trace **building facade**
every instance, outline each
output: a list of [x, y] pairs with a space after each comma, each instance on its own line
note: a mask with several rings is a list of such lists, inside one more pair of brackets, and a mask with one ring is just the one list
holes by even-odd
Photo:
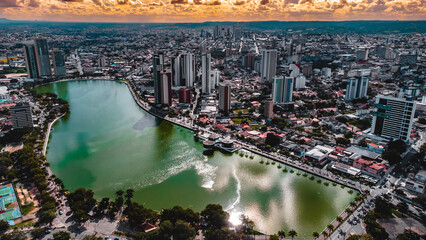
[[228, 115], [230, 110], [231, 104], [231, 87], [230, 83], [221, 83], [219, 86], [219, 110], [223, 112], [226, 115]]
[[210, 94], [212, 90], [211, 85], [212, 87], [211, 80], [211, 54], [209, 53], [204, 53], [202, 56], [202, 93], [205, 94]]
[[261, 70], [261, 77], [262, 81], [272, 81], [273, 77], [277, 76], [276, 75], [277, 65], [277, 59], [278, 53], [276, 49], [265, 49], [262, 51]]
[[347, 81], [346, 91], [345, 100], [350, 100], [363, 98], [368, 96], [367, 95], [368, 85], [369, 79], [365, 77], [362, 77], [358, 78], [349, 78]]
[[52, 57], [55, 75], [55, 76], [59, 77], [66, 76], [65, 56], [64, 52], [60, 50], [56, 49], [55, 48], [52, 52]]
[[373, 119], [371, 131], [372, 133], [389, 139], [396, 140], [409, 141], [416, 107], [416, 101], [409, 101], [401, 98], [397, 98], [386, 96], [377, 96], [376, 101], [374, 106]]
[[9, 109], [11, 115], [11, 119], [13, 127], [16, 129], [27, 127], [33, 127], [32, 115], [30, 105], [27, 103], [17, 103], [17, 104]]
[[34, 44], [36, 59], [39, 76], [44, 77], [48, 77], [52, 75], [51, 70], [49, 52], [48, 43], [47, 45], [47, 40], [42, 38], [40, 38], [34, 40]]
[[286, 78], [280, 77], [275, 77], [273, 78], [272, 99], [274, 103], [288, 103], [292, 101], [293, 83], [294, 78], [288, 77], [284, 77]]
[[23, 47], [24, 51], [26, 66], [27, 71], [29, 79], [30, 78], [37, 78], [40, 76], [38, 70], [36, 55], [34, 46], [33, 44], [29, 44]]

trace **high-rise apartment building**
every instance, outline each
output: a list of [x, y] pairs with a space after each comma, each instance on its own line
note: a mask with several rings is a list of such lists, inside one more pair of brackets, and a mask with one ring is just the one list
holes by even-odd
[[368, 60], [369, 49], [365, 48], [361, 48], [356, 51], [356, 60], [359, 61], [364, 61]]
[[231, 86], [229, 82], [225, 83], [223, 83], [219, 84], [219, 110], [223, 112], [226, 116], [229, 113], [231, 105]]
[[276, 49], [263, 49], [262, 53], [261, 68], [261, 77], [262, 81], [272, 81], [273, 77], [275, 77], [277, 68], [277, 58], [278, 54]]
[[368, 85], [369, 79], [365, 77], [360, 77], [358, 78], [350, 78], [347, 80], [346, 91], [345, 100], [350, 100], [363, 98], [367, 96]]
[[273, 117], [273, 101], [270, 99], [269, 99], [265, 101], [264, 112], [264, 117], [267, 119], [272, 119]]
[[191, 88], [187, 87], [184, 87], [179, 89], [179, 102], [182, 103], [191, 103]]
[[202, 93], [205, 94], [210, 94], [212, 90], [211, 85], [212, 87], [211, 80], [211, 54], [209, 53], [205, 53], [203, 54], [202, 55]]
[[30, 105], [27, 103], [17, 103], [17, 104], [9, 109], [11, 115], [11, 119], [13, 127], [13, 128], [17, 129], [25, 127], [33, 127], [32, 115]]
[[411, 130], [416, 107], [416, 101], [409, 101], [402, 98], [398, 98], [387, 96], [377, 96], [376, 101], [374, 106], [373, 119], [371, 130], [372, 133], [389, 139], [396, 140], [408, 141], [410, 137]]
[[191, 53], [185, 53], [171, 58], [172, 80], [174, 86], [183, 86], [192, 87], [194, 83], [195, 75], [195, 59], [193, 54]]
[[171, 78], [169, 73], [162, 73], [160, 77], [160, 84], [159, 103], [162, 105], [166, 105], [170, 106], [172, 104], [171, 93]]
[[52, 57], [55, 75], [55, 76], [59, 77], [64, 76], [66, 75], [65, 56], [64, 52], [60, 50], [56, 49], [53, 49], [52, 53]]
[[36, 56], [35, 49], [33, 44], [29, 44], [23, 47], [24, 51], [24, 52], [26, 64], [26, 68], [28, 73], [28, 77], [31, 78], [37, 78], [40, 76], [38, 70]]
[[154, 90], [155, 104], [161, 104], [161, 74], [163, 73], [164, 67], [164, 55], [161, 53], [154, 55], [153, 60], [153, 74], [154, 86]]
[[34, 40], [35, 55], [36, 57], [37, 66], [39, 74], [41, 77], [45, 76], [47, 77], [52, 75], [51, 70], [49, 54], [49, 50], [47, 42], [47, 40], [42, 38], [39, 38]]
[[288, 103], [292, 101], [293, 84], [294, 80], [292, 77], [284, 77], [286, 78], [280, 77], [274, 77], [273, 80], [272, 99], [274, 103]]

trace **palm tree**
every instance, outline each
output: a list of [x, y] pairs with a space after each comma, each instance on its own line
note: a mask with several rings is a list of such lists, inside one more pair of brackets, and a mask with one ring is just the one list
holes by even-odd
[[290, 235], [292, 239], [293, 240], [293, 238], [297, 236], [297, 232], [296, 231], [292, 229], [292, 231], [291, 229], [288, 233], [289, 237]]
[[346, 208], [348, 209], [345, 209], [345, 211], [348, 215], [352, 213], [352, 210], [350, 208]]
[[120, 190], [116, 191], [116, 196], [119, 197], [123, 195], [124, 193], [124, 191], [123, 190]]
[[325, 231], [324, 231], [320, 234], [324, 236], [324, 239], [326, 239], [326, 238], [328, 235], [329, 234]]
[[281, 238], [285, 238], [286, 235], [284, 231], [283, 230], [279, 230], [281, 231], [278, 231], [278, 236]]
[[336, 219], [339, 223], [342, 223], [343, 222], [343, 218], [341, 216], [337, 216]]
[[352, 201], [350, 204], [351, 207], [354, 208], [358, 205], [356, 203]]
[[131, 199], [133, 198], [134, 194], [134, 190], [132, 189], [127, 189], [125, 194], [126, 202], [126, 203], [128, 206], [131, 205]]
[[313, 234], [312, 234], [315, 239], [316, 239], [321, 235], [317, 232], [313, 232]]
[[334, 230], [334, 226], [332, 224], [328, 224], [327, 226], [327, 230], [328, 229], [330, 233]]

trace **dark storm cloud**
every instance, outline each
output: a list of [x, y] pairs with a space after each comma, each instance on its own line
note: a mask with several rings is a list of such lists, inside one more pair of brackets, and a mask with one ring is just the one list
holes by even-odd
[[269, 0], [261, 0], [260, 5], [265, 5], [269, 3]]
[[85, 0], [61, 0], [64, 2], [76, 3], [80, 3], [84, 1]]
[[243, 5], [247, 2], [243, 1], [238, 1], [234, 3], [234, 5], [239, 6]]

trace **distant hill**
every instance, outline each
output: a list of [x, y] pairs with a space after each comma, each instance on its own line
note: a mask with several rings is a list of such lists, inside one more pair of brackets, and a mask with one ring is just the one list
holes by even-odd
[[297, 32], [306, 33], [318, 33], [341, 34], [347, 33], [372, 34], [417, 33], [426, 33], [426, 21], [287, 21], [267, 21], [245, 22], [214, 22], [192, 23], [89, 23], [34, 21], [21, 21], [9, 20], [4, 18], [0, 18], [0, 24], [3, 26], [16, 26], [31, 27], [35, 28], [39, 27], [67, 29], [82, 29], [90, 27], [95, 27], [100, 29], [105, 28], [118, 28], [122, 27], [133, 28], [168, 28], [171, 30], [181, 28], [189, 28], [193, 29], [202, 28], [211, 28], [216, 25], [225, 26], [229, 26], [238, 25], [245, 29], [252, 31], [271, 31], [285, 33]]

